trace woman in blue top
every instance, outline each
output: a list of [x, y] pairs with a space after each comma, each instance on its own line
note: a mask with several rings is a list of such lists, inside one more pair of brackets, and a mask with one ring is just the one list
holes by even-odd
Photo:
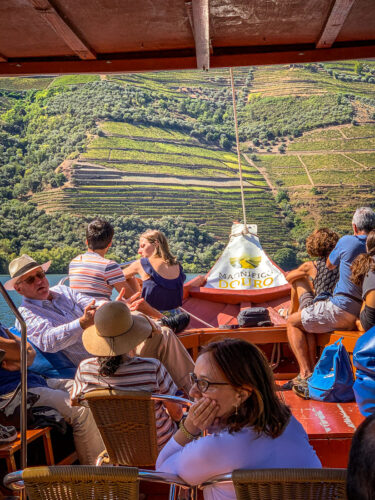
[[161, 231], [149, 229], [140, 236], [140, 241], [138, 253], [141, 255], [141, 259], [137, 260], [124, 270], [124, 274], [127, 279], [139, 274], [142, 280], [142, 297], [153, 307], [167, 316], [179, 314], [178, 308], [182, 305], [183, 289], [183, 284], [186, 278], [181, 266], [174, 255], [170, 252], [168, 242], [165, 236]]

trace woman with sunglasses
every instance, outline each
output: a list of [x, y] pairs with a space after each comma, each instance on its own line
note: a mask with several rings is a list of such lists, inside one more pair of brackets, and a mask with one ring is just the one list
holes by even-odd
[[[321, 464], [302, 426], [291, 414], [290, 409], [280, 401], [276, 394], [272, 372], [265, 357], [255, 345], [236, 339], [228, 339], [207, 345], [197, 359], [192, 379], [193, 385], [189, 395], [195, 399], [186, 418], [181, 421], [179, 429], [166, 445], [159, 455], [156, 465], [157, 470], [177, 474], [188, 483], [194, 485], [200, 484], [219, 474], [229, 473], [236, 469], [279, 468], [320, 468]], [[230, 484], [207, 486], [204, 491], [205, 500], [235, 499], [234, 487]], [[201, 437], [202, 431], [207, 431], [207, 436]]]

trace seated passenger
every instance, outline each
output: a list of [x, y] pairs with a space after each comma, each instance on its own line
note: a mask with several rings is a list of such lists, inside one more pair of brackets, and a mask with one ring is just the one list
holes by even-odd
[[142, 296], [151, 306], [171, 319], [162, 322], [168, 326], [177, 334], [187, 327], [190, 319], [189, 315], [185, 313], [181, 313], [178, 308], [182, 305], [183, 291], [183, 284], [186, 278], [181, 265], [174, 256], [170, 253], [168, 242], [164, 234], [160, 231], [150, 229], [141, 235], [138, 252], [142, 258], [134, 262], [124, 270], [124, 274], [127, 279], [139, 274], [142, 280]]
[[[73, 428], [74, 441], [80, 463], [88, 465], [94, 465], [97, 457], [105, 448], [89, 408], [71, 406], [69, 391], [73, 384], [73, 380], [47, 379], [28, 371], [27, 378], [28, 392], [39, 395], [36, 406], [48, 406], [56, 409]], [[4, 350], [5, 354], [0, 366], [0, 396], [11, 393], [17, 388], [21, 380], [20, 369], [20, 339], [0, 324], [0, 349]], [[32, 364], [35, 354], [32, 347], [28, 342], [27, 349], [27, 355], [28, 367]]]
[[374, 500], [375, 494], [375, 413], [367, 418], [357, 429], [353, 437], [352, 441], [347, 472], [347, 496], [348, 500]]
[[368, 234], [366, 244], [367, 254], [360, 254], [353, 262], [351, 268], [352, 273], [351, 280], [354, 284], [362, 288], [362, 293], [363, 303], [359, 318], [356, 323], [359, 330], [368, 331], [371, 327], [375, 326], [375, 258], [375, 229]]
[[363, 207], [356, 210], [352, 219], [353, 235], [345, 235], [339, 240], [327, 260], [326, 266], [330, 269], [339, 268], [339, 279], [334, 290], [334, 294], [326, 300], [319, 301], [290, 316], [287, 321], [287, 330], [288, 340], [299, 365], [299, 379], [298, 384], [293, 386], [293, 391], [304, 398], [309, 398], [307, 380], [311, 376], [316, 360], [316, 340], [314, 334], [329, 332], [335, 330], [351, 330], [355, 328], [355, 323], [360, 311], [362, 302], [360, 288], [350, 281], [350, 265], [357, 256], [366, 251], [366, 241], [367, 235], [375, 226], [375, 214], [371, 208]]
[[[64, 285], [58, 285], [50, 288], [45, 272], [48, 268], [49, 263], [40, 265], [26, 254], [13, 260], [9, 266], [10, 279], [4, 285], [6, 289], [11, 290], [15, 289], [23, 298], [22, 303], [19, 309], [27, 325], [27, 333], [29, 340], [42, 351], [51, 353], [62, 352], [76, 368], [82, 360], [90, 357], [82, 342], [82, 334], [83, 330], [94, 324], [94, 318], [97, 306], [95, 299], [79, 293]], [[164, 365], [172, 377], [177, 386], [188, 393], [190, 386], [189, 374], [194, 366], [192, 359], [178, 338], [167, 328], [159, 328], [152, 322], [153, 326], [150, 337], [145, 340], [138, 354], [144, 357], [153, 357], [159, 359]]]
[[306, 240], [306, 250], [310, 257], [317, 257], [317, 261], [309, 261], [302, 264], [298, 268], [287, 273], [286, 278], [292, 287], [291, 294], [291, 301], [288, 316], [311, 305], [316, 298], [324, 300], [331, 296], [338, 280], [339, 274], [338, 268], [330, 269], [326, 268], [326, 261], [329, 255], [334, 248], [339, 238], [337, 233], [327, 228], [323, 228], [313, 232]]
[[[162, 450], [157, 460], [156, 470], [176, 474], [189, 484], [194, 485], [200, 484], [219, 474], [230, 473], [236, 469], [289, 468], [320, 468], [321, 464], [301, 424], [291, 415], [291, 411], [276, 395], [273, 374], [263, 353], [253, 344], [237, 339], [227, 339], [220, 342], [214, 342], [203, 349], [198, 357], [192, 378], [193, 386], [189, 395], [195, 399], [186, 418], [181, 421], [179, 429]], [[204, 490], [204, 499], [236, 499], [233, 484], [212, 485]], [[208, 435], [201, 437], [202, 431], [208, 431]]]
[[[112, 260], [107, 259], [105, 256], [112, 244], [114, 233], [113, 227], [107, 220], [97, 219], [89, 223], [86, 229], [86, 238], [87, 250], [84, 254], [80, 254], [72, 260], [69, 266], [69, 280], [70, 288], [80, 293], [88, 296], [94, 298], [110, 300], [113, 289], [119, 292], [123, 289], [125, 298], [132, 296], [138, 289], [137, 281], [131, 278], [126, 279], [119, 264]], [[162, 315], [143, 300], [139, 307], [139, 311], [156, 318], [160, 318]]]
[[[150, 358], [143, 358], [135, 356], [135, 348], [144, 341], [151, 334], [151, 327], [149, 322], [145, 317], [132, 315], [127, 306], [120, 302], [111, 302], [102, 306], [95, 315], [95, 324], [84, 331], [83, 336], [83, 343], [87, 351], [97, 357], [82, 361], [77, 371], [72, 392], [72, 402], [76, 401], [86, 392], [100, 388], [108, 388], [120, 390], [132, 390], [147, 391], [153, 393], [176, 395], [177, 388], [163, 365], [158, 360]], [[172, 419], [179, 421], [182, 416], [182, 411], [178, 404], [167, 402], [155, 402], [157, 437], [159, 449], [165, 444], [176, 430], [176, 426]], [[165, 411], [165, 406], [168, 410], [169, 414]]]

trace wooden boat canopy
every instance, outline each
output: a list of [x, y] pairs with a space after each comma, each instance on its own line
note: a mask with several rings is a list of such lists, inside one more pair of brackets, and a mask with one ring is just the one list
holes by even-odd
[[156, 2], [146, 0], [7, 0], [0, 3], [0, 76], [40, 74], [135, 72], [153, 70], [166, 70], [271, 64], [276, 64], [375, 57], [375, 2], [371, 0], [162, 0]]

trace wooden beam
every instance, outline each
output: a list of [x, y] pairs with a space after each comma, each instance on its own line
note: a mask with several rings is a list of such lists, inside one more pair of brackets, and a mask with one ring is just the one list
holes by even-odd
[[346, 20], [353, 5], [356, 0], [335, 0], [333, 6], [326, 22], [319, 40], [316, 45], [316, 48], [330, 48], [335, 41], [340, 31]]
[[50, 2], [50, 0], [28, 0], [45, 21], [49, 24], [59, 37], [64, 40], [64, 41], [81, 60], [92, 60], [96, 59], [96, 54], [73, 29], [68, 23], [56, 10]]
[[[39, 59], [9, 60], [0, 64], [0, 76], [25, 76], [33, 74], [41, 75], [54, 74], [72, 74], [83, 73], [104, 74], [149, 71], [196, 69], [196, 58], [193, 51], [178, 50], [165, 54], [159, 52], [151, 53], [125, 53], [113, 55], [109, 54], [101, 54], [100, 59], [83, 61], [76, 59]], [[267, 52], [264, 47], [215, 47], [215, 53], [210, 59], [210, 66], [217, 68], [223, 67], [250, 66], [318, 62], [365, 58], [375, 58], [375, 39], [364, 43], [336, 44], [334, 48], [324, 49], [316, 49], [314, 45], [289, 47], [285, 46], [266, 46]]]
[[195, 45], [197, 64], [198, 69], [208, 70], [210, 66], [210, 52], [209, 19], [209, 0], [193, 0], [185, 2], [185, 3], [195, 42]]

